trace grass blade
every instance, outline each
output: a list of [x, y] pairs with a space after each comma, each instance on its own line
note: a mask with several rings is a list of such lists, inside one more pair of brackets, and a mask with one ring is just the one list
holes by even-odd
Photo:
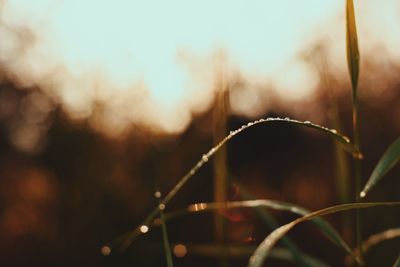
[[[280, 201], [267, 200], [261, 199], [263, 200], [257, 200], [237, 201], [227, 202], [223, 204], [215, 203], [205, 203], [195, 204], [188, 207], [188, 210], [192, 212], [211, 210], [217, 209], [222, 206], [227, 209], [236, 208], [254, 208], [261, 207], [273, 209], [275, 210], [286, 211], [300, 215], [305, 216], [311, 212], [299, 206], [293, 204]], [[351, 248], [347, 244], [340, 236], [334, 228], [326, 221], [320, 218], [314, 218], [312, 221], [319, 229], [323, 234], [327, 236], [330, 240], [345, 251], [351, 255], [353, 255]]]
[[[313, 265], [313, 263], [307, 260], [305, 255], [290, 238], [286, 236], [282, 238], [282, 243], [292, 255], [293, 260], [298, 266], [305, 267], [313, 267], [320, 266], [317, 264]], [[269, 212], [268, 210], [263, 207], [256, 207], [255, 210], [260, 218], [266, 225], [270, 229], [268, 230], [272, 231], [280, 226], [275, 219]], [[239, 189], [240, 194], [244, 200], [251, 200], [255, 198], [249, 194], [244, 188], [243, 186], [235, 182]]]
[[[227, 135], [227, 111], [229, 104], [228, 100], [229, 92], [229, 88], [226, 82], [224, 67], [224, 58], [223, 51], [221, 51], [217, 54], [215, 70], [216, 74], [215, 79], [215, 85], [216, 93], [213, 111], [213, 144], [216, 145]], [[214, 178], [214, 202], [225, 202], [227, 194], [228, 176], [227, 151], [227, 147], [223, 146], [215, 155], [213, 164]], [[225, 245], [227, 238], [227, 227], [226, 222], [223, 217], [218, 213], [214, 213], [214, 230], [215, 240], [219, 247], [220, 252], [218, 267], [224, 267], [228, 266], [228, 258], [225, 251]]]
[[[357, 89], [359, 74], [359, 69], [360, 57], [358, 45], [358, 41], [356, 23], [353, 0], [346, 0], [346, 45], [348, 69], [350, 76], [352, 87], [352, 102], [353, 124], [353, 142], [358, 151], [360, 151], [359, 155], [361, 155], [360, 142], [360, 130], [358, 110]], [[361, 202], [358, 194], [361, 188], [361, 161], [362, 157], [358, 156], [353, 156], [354, 168], [355, 190], [356, 202]], [[357, 246], [360, 246], [362, 239], [362, 226], [361, 211], [357, 209], [356, 212], [356, 229], [355, 233]], [[363, 253], [361, 252], [361, 258]]]
[[393, 267], [400, 267], [400, 255], [399, 255], [394, 264]]
[[[238, 129], [233, 131], [205, 154], [202, 157], [179, 181], [173, 188], [164, 198], [161, 202], [164, 206], [168, 204], [171, 199], [173, 198], [188, 181], [192, 177], [193, 177], [200, 168], [207, 163], [210, 158], [223, 146], [234, 137], [254, 126], [261, 124], [283, 123], [288, 124], [297, 125], [318, 130], [322, 133], [326, 134], [342, 145], [345, 150], [354, 155], [358, 155], [362, 156], [358, 149], [351, 143], [349, 138], [338, 133], [335, 129], [331, 129], [306, 121], [300, 121], [288, 118], [268, 118], [257, 120], [244, 125]], [[157, 205], [147, 217], [142, 224], [117, 239], [123, 238], [124, 240], [122, 250], [123, 250], [130, 246], [131, 242], [141, 233], [140, 228], [149, 224], [157, 215], [161, 211]]]
[[[171, 248], [169, 241], [167, 229], [165, 216], [164, 211], [165, 207], [159, 200], [160, 215], [161, 224], [163, 241], [164, 251], [166, 259], [167, 267], [173, 267], [172, 251]], [[157, 190], [156, 194], [156, 198], [157, 196], [158, 200], [161, 195], [161, 193], [159, 192]], [[158, 193], [160, 193], [160, 194], [157, 194]]]
[[364, 188], [361, 192], [360, 195], [361, 198], [364, 198], [371, 188], [376, 185], [376, 184], [389, 170], [395, 166], [400, 159], [400, 136], [396, 141], [392, 143], [383, 155], [376, 166], [366, 184]]
[[[384, 231], [370, 236], [367, 240], [362, 243], [362, 251], [365, 253], [369, 251], [371, 247], [375, 246], [380, 243], [389, 240], [400, 237], [400, 228], [394, 228], [392, 229], [388, 229]], [[359, 254], [360, 252], [360, 248], [356, 248], [354, 253]]]
[[[226, 209], [245, 208], [258, 208], [262, 207], [276, 210], [285, 211], [297, 214], [303, 216], [310, 214], [310, 212], [304, 208], [288, 203], [279, 201], [261, 199], [257, 200], [234, 201], [223, 203], [198, 203], [190, 205], [186, 210], [182, 210], [171, 213], [166, 215], [166, 221], [183, 215], [194, 213], [205, 212], [217, 210], [222, 208]], [[321, 218], [312, 218], [312, 223], [325, 235], [335, 244], [346, 252], [356, 260], [358, 260], [356, 256], [351, 249], [347, 244], [340, 236], [337, 232], [328, 222]], [[155, 220], [152, 226], [159, 226], [161, 221]]]
[[317, 217], [344, 211], [349, 210], [357, 209], [368, 208], [379, 206], [385, 206], [400, 205], [400, 202], [377, 202], [373, 203], [353, 203], [334, 206], [310, 213], [293, 221], [278, 228], [265, 238], [261, 244], [257, 248], [253, 254], [250, 258], [249, 262], [248, 267], [261, 267], [263, 264], [269, 253], [276, 243], [293, 228], [297, 225], [305, 221], [313, 219]]
[[[218, 247], [214, 245], [202, 245], [188, 244], [186, 246], [190, 254], [196, 254], [204, 256], [214, 257], [218, 257]], [[226, 247], [228, 256], [231, 258], [246, 258], [252, 254], [256, 247], [252, 245], [242, 245], [238, 246], [230, 245]], [[275, 259], [289, 262], [296, 263], [295, 259], [289, 250], [285, 248], [274, 248], [271, 252], [270, 257]], [[310, 266], [321, 267], [328, 267], [328, 265], [320, 260], [307, 254], [302, 253], [302, 257], [304, 258], [306, 263]]]
[[356, 101], [358, 79], [359, 75], [359, 64], [360, 58], [358, 46], [358, 41], [356, 24], [353, 0], [346, 0], [346, 30], [347, 52], [347, 60], [349, 72], [352, 84], [353, 94], [353, 101]]

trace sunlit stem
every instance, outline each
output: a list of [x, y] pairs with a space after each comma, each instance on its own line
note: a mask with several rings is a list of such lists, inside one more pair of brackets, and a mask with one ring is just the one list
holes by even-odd
[[[225, 62], [223, 51], [219, 51], [216, 57], [215, 80], [216, 97], [213, 115], [213, 138], [214, 146], [218, 144], [227, 134], [227, 98], [228, 90], [225, 82], [224, 65], [224, 60]], [[215, 154], [213, 167], [214, 173], [214, 198], [215, 202], [222, 203], [226, 202], [226, 195], [228, 181], [227, 154], [226, 146], [224, 146]], [[220, 256], [219, 259], [219, 266], [227, 266], [227, 254], [224, 248], [226, 239], [226, 222], [218, 211], [215, 215], [215, 238], [219, 251]], [[219, 210], [221, 213], [222, 209]]]
[[[354, 154], [353, 157], [354, 166], [355, 188], [356, 202], [360, 202], [361, 200], [359, 193], [361, 189], [361, 163], [362, 157], [360, 157], [360, 154]], [[354, 140], [354, 144], [357, 150], [360, 151], [360, 136], [359, 132], [358, 111], [358, 106], [357, 99], [353, 99], [353, 124]], [[356, 210], [356, 238], [357, 246], [360, 247], [360, 257], [363, 258], [363, 250], [361, 245], [362, 241], [362, 225], [361, 210]]]

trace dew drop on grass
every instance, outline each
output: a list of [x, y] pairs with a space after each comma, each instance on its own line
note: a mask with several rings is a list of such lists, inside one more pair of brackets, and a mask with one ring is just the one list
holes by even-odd
[[312, 123], [309, 121], [303, 121], [305, 122], [303, 123], [308, 125]]
[[334, 134], [337, 134], [337, 130], [333, 129], [329, 130]]
[[140, 228], [139, 227], [141, 233], [147, 233], [149, 229], [150, 228], [146, 225], [141, 225]]
[[366, 194], [363, 190], [360, 194], [360, 198], [364, 198], [366, 195]]
[[165, 204], [161, 203], [160, 205], [159, 203], [159, 210], [164, 210], [165, 208]]
[[203, 161], [206, 162], [208, 161], [208, 156], [207, 155], [203, 155], [202, 158]]
[[157, 199], [161, 197], [161, 192], [160, 191], [156, 191], [154, 195]]

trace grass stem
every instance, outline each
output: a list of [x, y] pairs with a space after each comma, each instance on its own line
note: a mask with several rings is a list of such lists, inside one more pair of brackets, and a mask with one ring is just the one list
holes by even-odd
[[169, 240], [168, 235], [167, 229], [165, 216], [164, 211], [165, 205], [161, 203], [160, 198], [158, 198], [160, 213], [161, 225], [163, 241], [164, 251], [166, 259], [167, 267], [173, 267], [173, 263], [172, 252]]

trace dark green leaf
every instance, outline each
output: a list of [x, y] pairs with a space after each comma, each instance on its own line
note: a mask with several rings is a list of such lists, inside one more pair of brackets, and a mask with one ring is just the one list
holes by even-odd
[[400, 137], [393, 143], [392, 143], [383, 155], [376, 166], [366, 184], [360, 195], [361, 198], [364, 198], [371, 188], [376, 185], [377, 182], [384, 177], [384, 176], [390, 169], [396, 165], [396, 164], [400, 159]]

